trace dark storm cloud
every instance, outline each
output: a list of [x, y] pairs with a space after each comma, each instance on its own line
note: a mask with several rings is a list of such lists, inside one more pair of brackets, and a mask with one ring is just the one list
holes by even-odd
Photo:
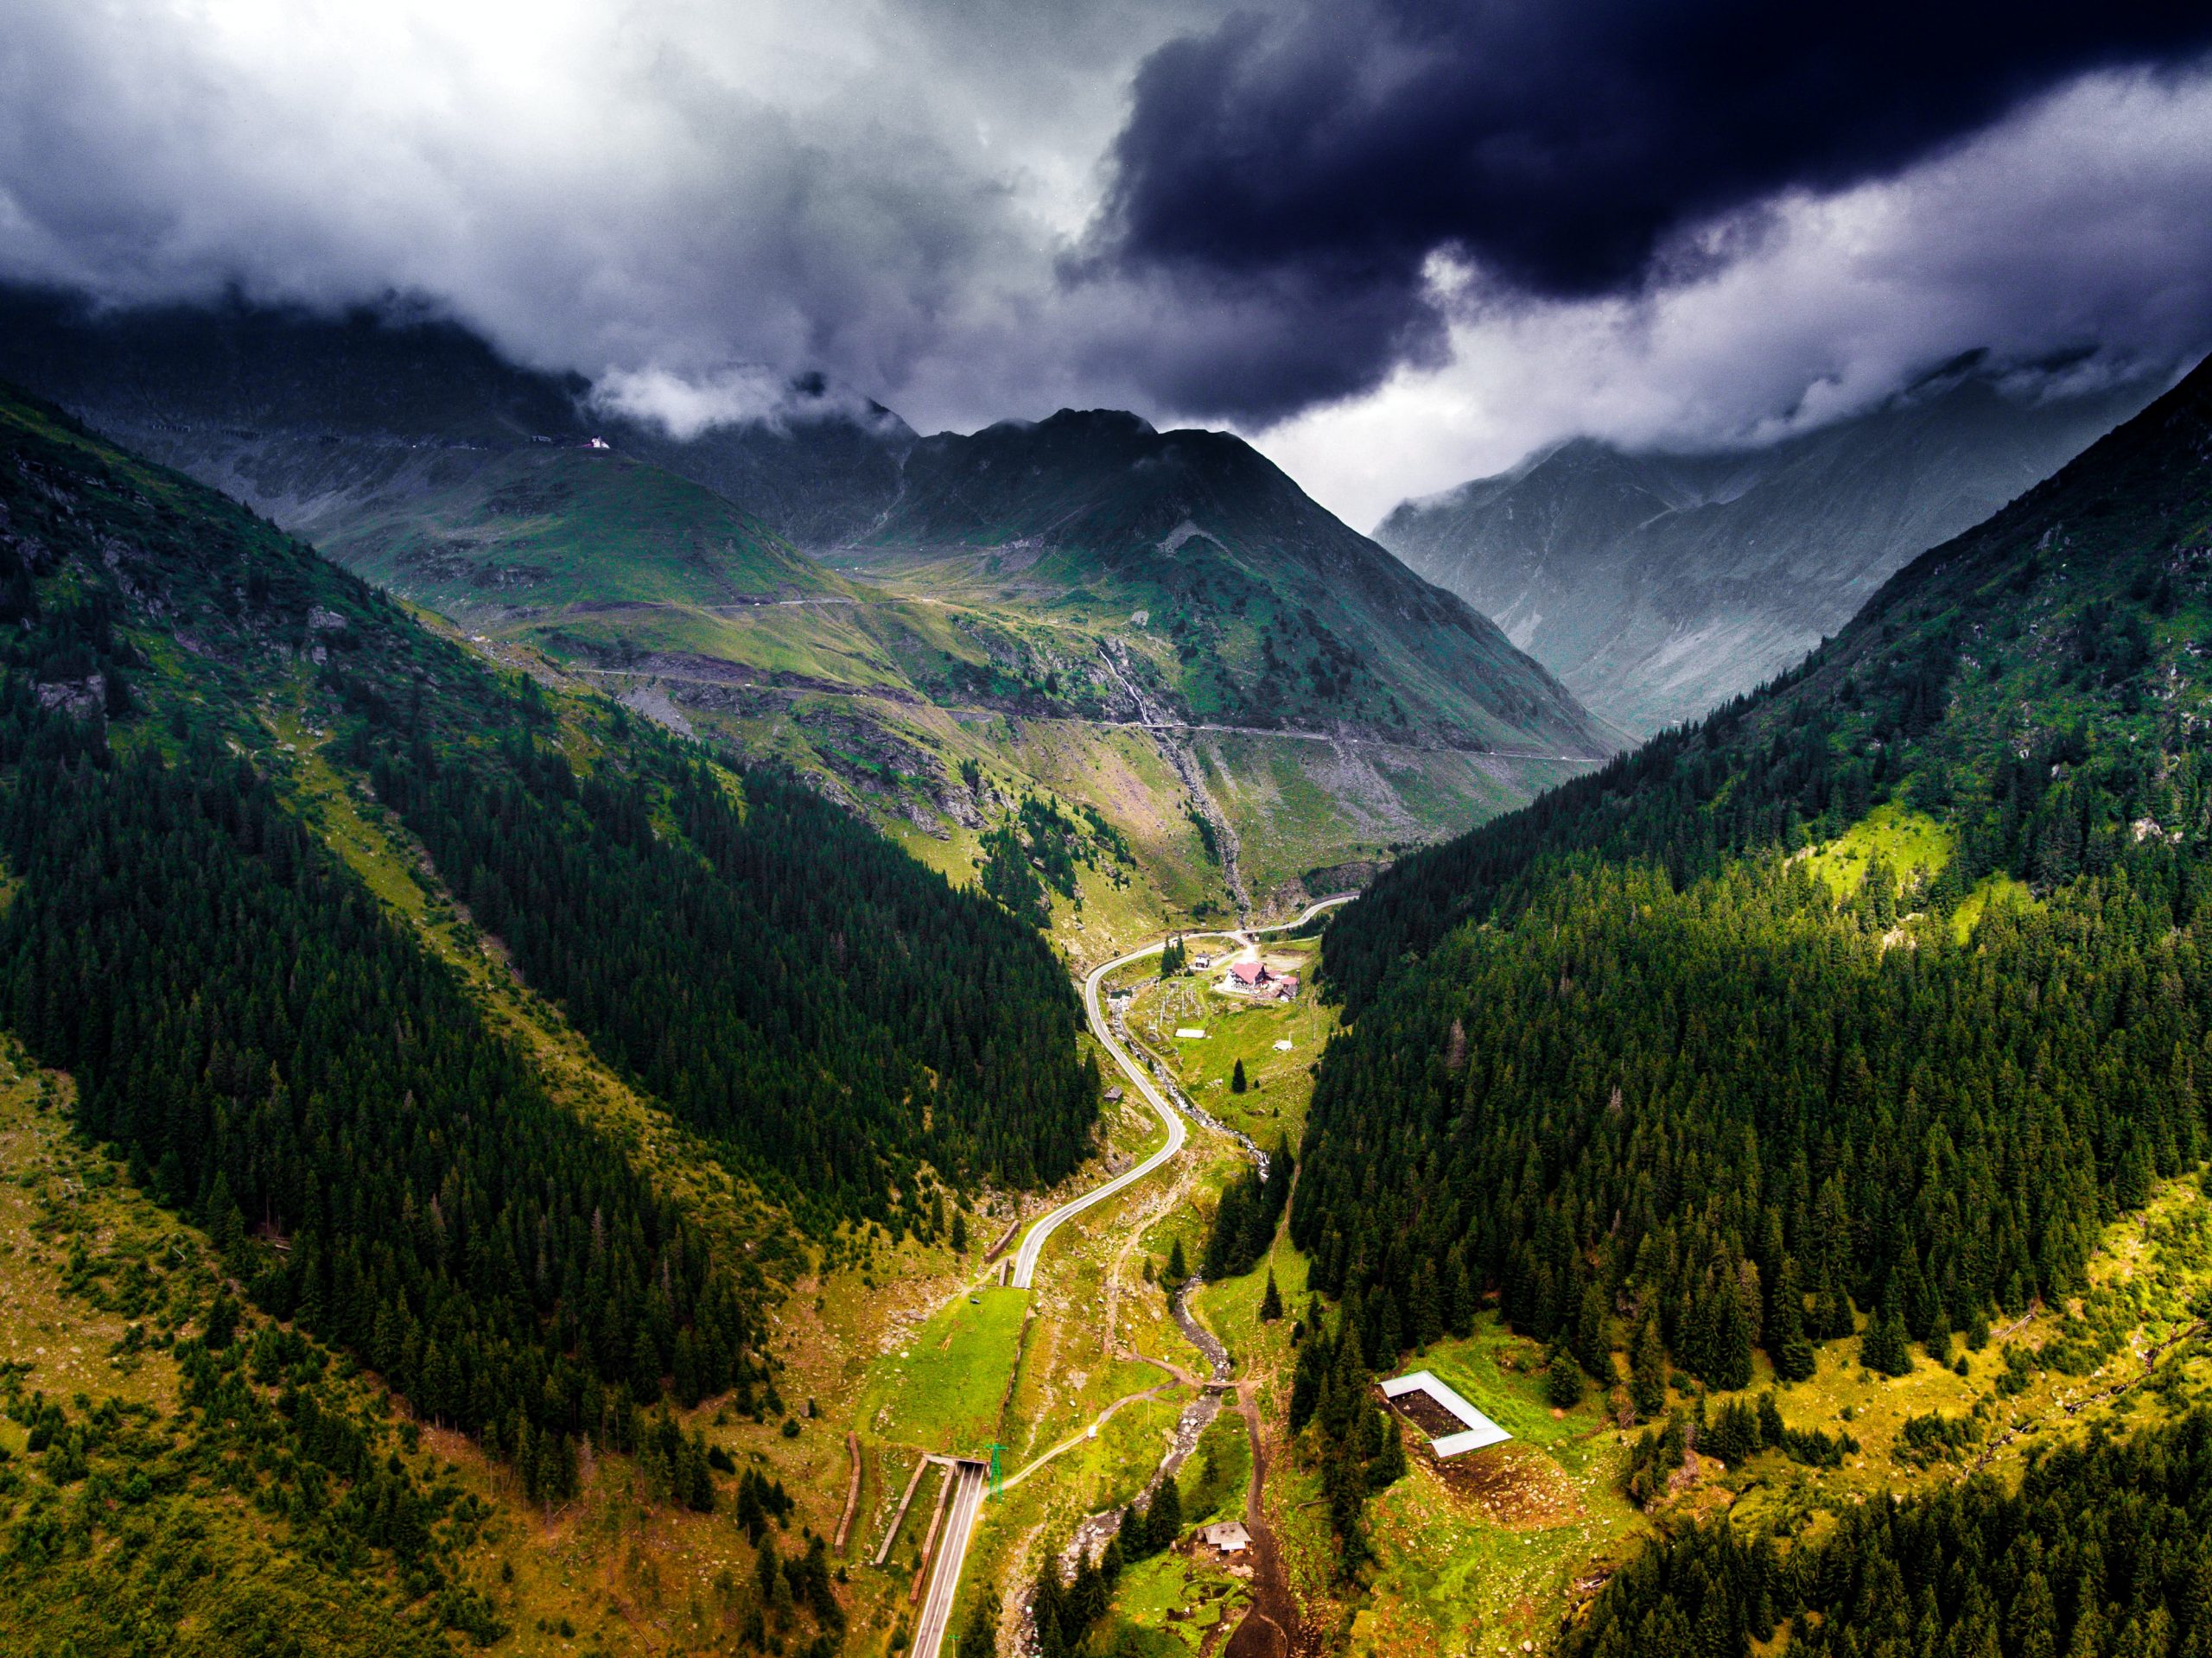
[[1423, 268], [1441, 250], [1530, 295], [1575, 299], [1688, 274], [1686, 263], [1731, 257], [1726, 246], [1669, 245], [1675, 232], [1793, 187], [1827, 192], [1892, 172], [1992, 122], [2035, 93], [2100, 66], [2176, 60], [2212, 44], [2212, 7], [2130, 1], [2061, 5], [1940, 4], [1883, 0], [1850, 7], [1717, 0], [1659, 5], [1622, 0], [1506, 0], [1472, 5], [1425, 0], [1313, 0], [1271, 19], [1244, 15], [1158, 48], [1137, 72], [1132, 113], [1112, 149], [1112, 184], [1092, 241], [1096, 261], [1282, 295], [1269, 327], [1293, 341], [1349, 316], [1361, 324], [1256, 376], [1216, 384], [1215, 407], [1253, 419], [1370, 388], [1412, 343], [1431, 343]]
[[2170, 50], [2212, 25], [2120, 5], [2068, 18], [1980, 6], [1922, 17], [1885, 0], [1822, 34], [1789, 10], [1503, 3], [1459, 14], [1379, 0], [11, 0], [0, 34], [0, 277], [74, 288], [121, 307], [222, 296], [329, 309], [411, 295], [528, 365], [584, 372], [620, 407], [682, 428], [778, 416], [793, 375], [821, 371], [856, 408], [877, 398], [925, 430], [1097, 405], [1243, 427], [1329, 503], [1360, 520], [1577, 433], [1672, 447], [1750, 441], [1849, 415], [1967, 348], [2018, 365], [2094, 347], [2087, 372], [2149, 372], [2212, 343], [2212, 60], [2182, 68], [2069, 71]]

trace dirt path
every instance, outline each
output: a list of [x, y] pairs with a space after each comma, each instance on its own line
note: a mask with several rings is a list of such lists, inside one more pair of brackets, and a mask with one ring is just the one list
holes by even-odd
[[1245, 1617], [1228, 1641], [1222, 1658], [1288, 1658], [1310, 1648], [1295, 1598], [1290, 1591], [1277, 1540], [1267, 1516], [1263, 1500], [1268, 1469], [1268, 1454], [1258, 1410], [1256, 1382], [1247, 1378], [1236, 1389], [1236, 1404], [1248, 1428], [1253, 1468], [1246, 1499], [1244, 1522], [1252, 1540], [1253, 1560], [1252, 1600]]
[[1111, 1402], [1082, 1431], [1042, 1453], [1018, 1471], [1003, 1480], [1003, 1489], [1011, 1489], [1021, 1483], [1033, 1473], [1071, 1449], [1097, 1437], [1098, 1431], [1122, 1408], [1133, 1403], [1154, 1398], [1167, 1389], [1171, 1383], [1163, 1383], [1157, 1387], [1123, 1396]]
[[[1246, 1426], [1253, 1464], [1246, 1495], [1244, 1522], [1253, 1541], [1252, 1602], [1246, 1614], [1223, 1649], [1222, 1658], [1288, 1658], [1303, 1648], [1305, 1630], [1264, 1504], [1268, 1458], [1258, 1408], [1256, 1378], [1246, 1377], [1235, 1384], [1232, 1396]], [[1230, 1356], [1219, 1339], [1190, 1313], [1185, 1305], [1186, 1288], [1173, 1302], [1177, 1323], [1209, 1360], [1217, 1383], [1230, 1372]]]

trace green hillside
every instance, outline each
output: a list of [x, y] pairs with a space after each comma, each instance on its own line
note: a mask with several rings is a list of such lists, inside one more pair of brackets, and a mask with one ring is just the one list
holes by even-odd
[[907, 456], [902, 495], [852, 556], [867, 566], [948, 554], [968, 556], [964, 590], [1096, 632], [1113, 631], [1153, 695], [1177, 719], [1266, 727], [1309, 726], [1471, 746], [1530, 746], [1592, 757], [1617, 747], [1618, 740], [1463, 601], [1427, 583], [1319, 507], [1247, 443], [1226, 434], [1194, 430], [1160, 433], [1126, 413], [1064, 410], [1041, 423], [1005, 422], [973, 435], [925, 438]]
[[721, 498], [659, 468], [613, 453], [575, 445], [529, 444], [471, 457], [469, 465], [403, 471], [377, 488], [359, 491], [341, 511], [302, 510], [296, 528], [356, 573], [466, 622], [510, 616], [519, 609], [583, 611], [652, 605], [705, 607], [852, 596], [852, 588], [795, 552]]
[[[921, 1225], [953, 1192], [1059, 1179], [1089, 1152], [1099, 1088], [1064, 969], [1037, 936], [981, 895], [958, 893], [854, 819], [776, 772], [734, 772], [603, 700], [550, 694], [423, 630], [386, 598], [245, 510], [94, 440], [55, 411], [10, 395], [0, 405], [0, 1019], [35, 1065], [67, 1075], [95, 1178], [197, 1223], [220, 1266], [170, 1287], [122, 1265], [126, 1315], [171, 1308], [150, 1335], [175, 1352], [181, 1392], [145, 1420], [17, 1396], [9, 1407], [35, 1440], [29, 1472], [0, 1463], [0, 1557], [70, 1558], [114, 1521], [115, 1480], [172, 1441], [131, 1437], [182, 1400], [207, 1434], [231, 1421], [248, 1445], [282, 1443], [294, 1335], [239, 1377], [220, 1326], [251, 1307], [372, 1371], [423, 1426], [513, 1469], [529, 1500], [567, 1501], [593, 1452], [636, 1454], [646, 1484], [667, 1408], [782, 1414], [765, 1339], [773, 1283], [804, 1263], [801, 1235]], [[391, 1618], [429, 1630], [474, 1616], [437, 1563], [473, 1545], [392, 1464], [388, 1490], [368, 1440], [334, 1427], [264, 1486], [241, 1471], [228, 1483], [292, 1521], [271, 1540], [311, 1600], [323, 1505], [366, 1505], [327, 1547], [393, 1550], [355, 1634], [326, 1629], [334, 1649], [386, 1650]], [[711, 1507], [713, 1479], [697, 1447], [660, 1452], [692, 1508]], [[44, 1347], [3, 1354], [10, 1389], [52, 1363]], [[125, 1460], [75, 1504], [68, 1493], [105, 1447]], [[155, 1485], [166, 1515], [204, 1500], [183, 1477]]]
[[[2201, 736], [2212, 690], [2199, 651], [2212, 614], [2212, 370], [2206, 368], [2012, 508], [1901, 571], [1841, 635], [1777, 684], [1387, 875], [1327, 932], [1327, 975], [1349, 1018], [1318, 1077], [1290, 1234], [1378, 1367], [1490, 1306], [1633, 1419], [1665, 1411], [1669, 1383], [1717, 1397], [1771, 1378], [1787, 1409], [1834, 1362], [1879, 1378], [1954, 1364], [2049, 1307], [2063, 1330], [2034, 1364], [2078, 1377], [2107, 1363], [2127, 1314], [2089, 1271], [2107, 1224], [2200, 1168], [2211, 1141], [2196, 1074], [2212, 1033], [2204, 951], [2208, 763]], [[1828, 1588], [1799, 1580], [1718, 1608], [1714, 1651], [1743, 1651], [1789, 1602], [1837, 1608]], [[1598, 1651], [1643, 1650], [1633, 1636], [1694, 1553], [1599, 1599]], [[2120, 1485], [2080, 1500], [2125, 1502]]]

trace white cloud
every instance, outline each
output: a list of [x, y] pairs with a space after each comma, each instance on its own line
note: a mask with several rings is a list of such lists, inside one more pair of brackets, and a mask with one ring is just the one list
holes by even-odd
[[[729, 6], [702, 0], [141, 0], [116, 5], [27, 0], [0, 34], [0, 271], [89, 287], [117, 301], [208, 294], [235, 282], [251, 295], [336, 303], [395, 290], [431, 295], [524, 359], [547, 366], [709, 373], [732, 361], [816, 371], [885, 395], [988, 388], [988, 377], [930, 361], [953, 342], [990, 348], [1001, 365], [1044, 356], [1052, 340], [1023, 327], [1057, 292], [1053, 263], [1090, 213], [1097, 160], [1121, 118], [1128, 67], [1191, 15], [1166, 0], [1075, 0], [1044, 11], [1008, 0], [907, 7], [871, 0]], [[923, 418], [976, 422], [998, 412], [980, 401], [924, 408]]]
[[1675, 265], [1690, 273], [1635, 297], [1534, 305], [1485, 288], [1478, 274], [1434, 262], [1433, 280], [1453, 314], [1450, 361], [1437, 369], [1400, 369], [1373, 395], [1306, 413], [1257, 437], [1262, 447], [1338, 514], [1364, 529], [1400, 500], [1506, 468], [1535, 448], [1573, 435], [1596, 435], [1630, 447], [1696, 447], [1764, 441], [1866, 409], [1932, 365], [1973, 347], [2018, 363], [2094, 347], [2069, 372], [2075, 380], [2170, 365], [2212, 342], [2212, 73], [2190, 75], [2112, 74], [2088, 78], [1897, 178], [1824, 196], [1795, 194], [1742, 219], [1705, 229]]

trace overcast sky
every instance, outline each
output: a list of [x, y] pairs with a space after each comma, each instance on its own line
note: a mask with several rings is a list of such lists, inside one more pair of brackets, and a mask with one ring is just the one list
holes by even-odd
[[1688, 447], [1770, 435], [1862, 408], [1964, 349], [2083, 379], [2171, 366], [2212, 345], [2212, 8], [2113, 0], [2062, 7], [1864, 0], [1847, 15], [1737, 1], [1281, 0], [1258, 6], [1127, 0], [14, 0], [0, 44], [0, 272], [84, 287], [118, 302], [220, 293], [335, 304], [397, 292], [426, 297], [534, 365], [577, 369], [685, 420], [757, 409], [763, 374], [819, 369], [930, 430], [1097, 404], [1244, 430], [1325, 503], [1364, 529], [1396, 501], [1500, 468], [1564, 435]]

